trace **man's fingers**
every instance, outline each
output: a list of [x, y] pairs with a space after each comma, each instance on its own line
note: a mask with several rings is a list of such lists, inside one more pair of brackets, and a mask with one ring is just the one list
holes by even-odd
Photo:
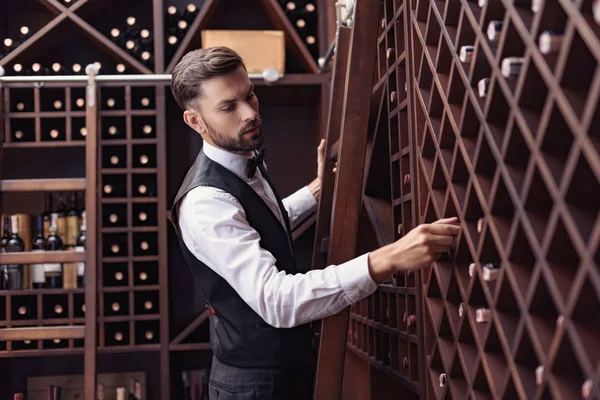
[[453, 245], [455, 241], [455, 237], [450, 235], [428, 235], [427, 238], [427, 243], [431, 245], [434, 245], [445, 246], [449, 247]]
[[433, 224], [449, 224], [458, 223], [459, 221], [458, 217], [449, 217], [451, 218], [440, 219], [432, 223]]
[[449, 251], [450, 250], [450, 246], [437, 245], [433, 245], [432, 248], [432, 250], [436, 253], [444, 253]]
[[444, 235], [453, 236], [458, 235], [462, 228], [458, 225], [454, 225], [438, 223], [436, 224], [431, 224], [428, 228], [428, 232], [435, 235]]

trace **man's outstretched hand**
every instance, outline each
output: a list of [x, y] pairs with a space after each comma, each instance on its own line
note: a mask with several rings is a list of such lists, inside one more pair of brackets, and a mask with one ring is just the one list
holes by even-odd
[[424, 268], [436, 260], [445, 252], [449, 251], [461, 229], [457, 217], [441, 219], [431, 224], [421, 224], [395, 242], [369, 253], [369, 271], [375, 282], [379, 284], [390, 277], [393, 273]]

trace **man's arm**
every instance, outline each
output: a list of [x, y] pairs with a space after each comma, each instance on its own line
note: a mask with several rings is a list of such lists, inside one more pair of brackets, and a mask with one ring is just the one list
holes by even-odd
[[377, 286], [370, 273], [368, 253], [343, 264], [305, 273], [287, 274], [276, 267], [276, 260], [270, 252], [260, 247], [260, 235], [248, 224], [243, 208], [233, 196], [219, 189], [208, 187], [199, 187], [189, 192], [183, 200], [179, 212], [180, 226], [184, 242], [194, 255], [227, 281], [246, 303], [269, 324], [275, 327], [292, 327], [332, 315], [374, 292]]

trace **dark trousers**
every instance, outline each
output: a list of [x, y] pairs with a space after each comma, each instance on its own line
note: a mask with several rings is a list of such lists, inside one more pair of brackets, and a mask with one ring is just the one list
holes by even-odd
[[276, 400], [311, 400], [313, 395], [314, 371], [312, 367], [261, 368], [241, 368], [228, 365], [223, 363], [213, 356], [209, 385], [209, 400], [233, 399], [238, 400], [265, 400], [269, 399]]

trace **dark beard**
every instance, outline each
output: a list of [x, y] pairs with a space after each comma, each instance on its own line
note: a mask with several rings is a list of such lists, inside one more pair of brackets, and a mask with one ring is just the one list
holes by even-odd
[[[207, 130], [207, 135], [211, 138], [215, 145], [229, 152], [247, 152], [257, 150], [263, 145], [263, 138], [260, 118], [247, 124], [238, 132], [237, 137], [233, 138], [228, 137], [218, 132], [205, 122]], [[243, 136], [243, 133], [257, 126], [259, 124], [259, 131], [253, 136], [248, 138]]]

